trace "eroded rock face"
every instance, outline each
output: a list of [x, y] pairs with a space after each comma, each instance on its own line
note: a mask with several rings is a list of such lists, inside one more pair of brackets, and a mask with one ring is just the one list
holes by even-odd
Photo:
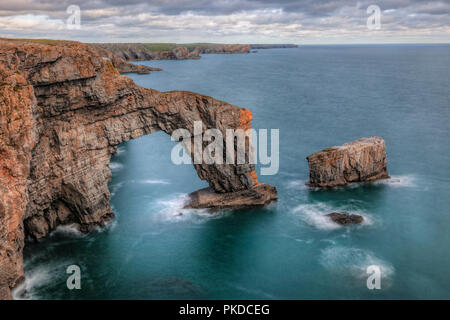
[[220, 44], [198, 45], [189, 48], [184, 45], [168, 44], [164, 46], [158, 46], [158, 44], [134, 43], [95, 43], [94, 46], [105, 49], [126, 60], [175, 60], [196, 59], [200, 59], [200, 54], [223, 54], [246, 53], [250, 52], [250, 45], [246, 44]]
[[277, 200], [277, 192], [276, 188], [267, 184], [261, 183], [252, 187], [252, 188], [236, 192], [222, 193], [217, 193], [209, 188], [202, 189], [194, 192], [189, 195], [191, 201], [184, 207], [198, 209], [204, 208], [217, 209], [237, 209], [257, 207], [261, 207], [266, 205], [273, 201]]
[[93, 44], [95, 52], [96, 51], [105, 58], [109, 59], [113, 66], [121, 73], [129, 73], [148, 74], [154, 71], [162, 71], [162, 68], [155, 68], [138, 64], [128, 62], [123, 58], [115, 54], [110, 51], [94, 45]]
[[[8, 297], [10, 288], [14, 287], [23, 276], [22, 253], [25, 236], [32, 239], [41, 239], [58, 225], [76, 222], [84, 232], [109, 220], [114, 216], [109, 204], [110, 196], [107, 184], [111, 177], [109, 165], [110, 157], [122, 142], [161, 130], [169, 134], [181, 127], [193, 132], [194, 121], [203, 121], [203, 129], [216, 128], [222, 131], [225, 137], [225, 129], [249, 129], [252, 116], [250, 111], [209, 97], [188, 92], [177, 91], [164, 93], [139, 87], [129, 78], [121, 76], [110, 60], [94, 47], [74, 42], [64, 42], [48, 44], [2, 40], [0, 44], [0, 245], [0, 297]], [[256, 174], [251, 166], [197, 164], [195, 168], [200, 178], [206, 180], [214, 191], [221, 193], [231, 193], [252, 189], [257, 183]]]
[[331, 187], [342, 186], [352, 182], [364, 182], [382, 179], [389, 178], [387, 167], [387, 159], [385, 149], [385, 143], [383, 139], [379, 137], [372, 137], [368, 138], [364, 138], [338, 146], [328, 148], [307, 157], [310, 172], [309, 185], [313, 187]]

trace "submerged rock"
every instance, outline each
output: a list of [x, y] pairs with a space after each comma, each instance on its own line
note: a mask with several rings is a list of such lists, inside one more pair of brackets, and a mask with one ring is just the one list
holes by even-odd
[[346, 212], [334, 212], [326, 215], [334, 222], [341, 225], [358, 224], [362, 223], [364, 219], [363, 218], [362, 216], [354, 214], [350, 214]]
[[199, 208], [220, 209], [238, 209], [264, 206], [277, 199], [277, 189], [269, 184], [261, 183], [252, 187], [252, 188], [236, 192], [220, 193], [215, 193], [212, 189], [208, 188], [201, 189], [190, 194], [190, 202], [184, 207], [186, 208], [201, 209]]
[[331, 187], [342, 186], [352, 182], [363, 182], [389, 178], [387, 167], [387, 159], [385, 149], [385, 143], [383, 139], [379, 137], [372, 137], [368, 138], [363, 138], [344, 144], [341, 146], [336, 146], [322, 150], [307, 157], [309, 167], [310, 171], [309, 186], [314, 187]]

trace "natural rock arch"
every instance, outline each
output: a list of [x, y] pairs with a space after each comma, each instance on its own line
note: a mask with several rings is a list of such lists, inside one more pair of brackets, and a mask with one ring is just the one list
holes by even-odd
[[[102, 224], [113, 216], [109, 203], [110, 195], [107, 184], [111, 177], [109, 161], [120, 143], [161, 130], [169, 134], [180, 127], [193, 132], [194, 121], [202, 121], [203, 129], [216, 128], [225, 133], [225, 129], [249, 129], [252, 116], [250, 111], [209, 97], [188, 92], [177, 91], [164, 93], [136, 86], [132, 80], [119, 74], [109, 59], [103, 57], [100, 50], [88, 45], [74, 42], [58, 42], [46, 44], [32, 42], [0, 41], [1, 100], [0, 119], [1, 127], [0, 166], [0, 298], [8, 296], [9, 288], [17, 284], [23, 275], [22, 256], [25, 235], [40, 240], [58, 225], [75, 222], [85, 231]], [[251, 166], [197, 164], [195, 168], [200, 178], [207, 181], [216, 192], [239, 192], [252, 189], [257, 183], [256, 174]]]

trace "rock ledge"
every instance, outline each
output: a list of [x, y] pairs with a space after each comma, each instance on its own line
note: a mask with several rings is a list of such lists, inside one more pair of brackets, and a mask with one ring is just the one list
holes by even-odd
[[277, 200], [277, 189], [269, 184], [261, 183], [252, 187], [252, 188], [236, 192], [220, 193], [216, 193], [210, 188], [204, 188], [189, 194], [190, 201], [184, 208], [200, 209], [202, 208], [217, 209], [237, 209], [259, 207], [266, 205], [273, 201]]

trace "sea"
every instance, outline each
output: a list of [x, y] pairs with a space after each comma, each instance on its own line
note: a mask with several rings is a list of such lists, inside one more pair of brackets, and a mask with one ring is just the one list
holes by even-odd
[[[278, 201], [264, 208], [215, 212], [183, 209], [187, 194], [208, 185], [199, 179], [192, 165], [171, 162], [171, 152], [176, 144], [166, 133], [159, 132], [121, 144], [110, 165], [113, 176], [110, 184], [111, 202], [116, 218], [107, 226], [83, 235], [73, 226], [60, 227], [41, 243], [27, 243], [24, 252], [25, 274], [24, 295], [15, 294], [17, 299], [450, 299], [450, 45], [323, 45], [284, 49], [260, 50], [256, 53], [223, 55], [215, 54], [203, 55], [200, 60], [143, 61], [137, 62], [164, 70], [146, 75], [128, 74], [138, 85], [162, 91], [185, 90], [203, 94], [252, 110], [254, 129], [279, 129], [279, 171], [273, 175], [262, 175], [258, 164], [259, 181], [274, 185], [278, 190]], [[325, 190], [312, 189], [306, 186], [309, 175], [306, 156], [323, 149], [373, 135], [385, 139], [390, 179]], [[365, 221], [360, 225], [342, 226], [332, 223], [325, 215], [335, 211], [362, 215]], [[68, 290], [68, 267], [74, 265], [80, 268], [80, 289]], [[374, 271], [379, 281], [376, 287], [370, 285]]]

